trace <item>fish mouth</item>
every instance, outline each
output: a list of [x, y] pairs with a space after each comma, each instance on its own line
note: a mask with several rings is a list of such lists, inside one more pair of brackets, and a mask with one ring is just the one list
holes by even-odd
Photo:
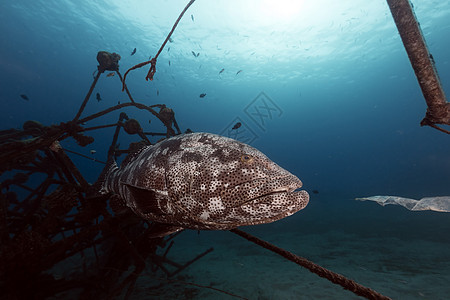
[[245, 213], [247, 217], [247, 221], [239, 225], [242, 226], [270, 223], [276, 221], [291, 215], [306, 207], [309, 201], [309, 195], [305, 190], [293, 189], [281, 189], [279, 190], [270, 192], [247, 201], [239, 206], [239, 210]]
[[285, 193], [289, 193], [293, 191], [286, 188], [280, 188], [279, 190], [275, 190], [271, 192], [258, 196], [243, 203], [240, 205], [244, 205], [246, 204], [257, 200], [261, 200], [266, 199], [270, 196], [279, 195], [277, 194]]
[[261, 178], [241, 183], [231, 188], [224, 190], [221, 195], [225, 206], [229, 208], [236, 208], [254, 202], [266, 202], [276, 198], [275, 196], [291, 193], [302, 187], [302, 183], [295, 175], [289, 175], [287, 176], [282, 176], [273, 178]]
[[269, 223], [276, 221], [291, 215], [306, 207], [309, 201], [309, 195], [305, 190], [301, 190], [302, 182], [295, 176], [291, 174], [287, 176], [282, 176], [278, 178], [273, 178], [267, 179], [263, 182], [257, 182], [255, 187], [248, 189], [252, 196], [241, 202], [235, 209], [241, 214], [246, 216], [239, 226], [253, 225]]

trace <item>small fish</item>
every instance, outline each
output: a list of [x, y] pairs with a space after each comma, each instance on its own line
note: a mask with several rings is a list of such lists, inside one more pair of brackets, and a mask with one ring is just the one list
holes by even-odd
[[157, 94], [158, 97], [159, 95], [159, 91], [158, 89], [156, 94]]
[[201, 54], [199, 53], [197, 53], [196, 56], [197, 57]]
[[197, 54], [193, 51], [190, 52], [192, 53], [194, 57], [198, 57], [199, 53]]
[[135, 47], [131, 54], [131, 56], [135, 54], [137, 50]]
[[120, 101], [118, 101], [118, 105], [120, 105]]
[[225, 69], [223, 68], [222, 68], [219, 73], [219, 74], [223, 73]]
[[105, 76], [110, 77], [112, 77], [116, 74], [113, 72], [109, 73]]
[[191, 18], [194, 23], [194, 17], [191, 13]]
[[170, 59], [168, 62], [169, 66], [171, 65]]
[[96, 152], [96, 150], [90, 150], [91, 155], [92, 154], [95, 154]]
[[312, 190], [312, 193], [317, 194], [320, 192], [317, 190]]
[[170, 47], [168, 47], [167, 52], [171, 51], [170, 50]]
[[83, 125], [84, 125], [88, 124], [85, 122], [80, 123]]
[[204, 98], [206, 95], [206, 93], [203, 93], [199, 95], [200, 98]]
[[99, 93], [96, 93], [96, 98], [99, 103], [102, 99]]
[[240, 70], [235, 74], [237, 75], [243, 71], [241, 70]]
[[191, 133], [176, 136], [144, 148], [138, 154], [130, 155], [122, 162], [120, 168], [110, 159], [98, 181], [101, 185], [100, 192], [104, 194], [112, 192], [119, 196], [132, 211], [141, 218], [154, 222], [160, 228], [150, 234], [161, 237], [188, 228], [198, 230], [228, 230], [241, 226], [271, 223], [289, 216], [306, 207], [310, 195], [304, 190], [297, 190], [303, 186], [301, 180], [272, 161], [265, 155], [253, 147], [229, 138], [209, 133]]
[[171, 38], [169, 38], [169, 42], [172, 43], [173, 43], [173, 39]]
[[20, 94], [20, 97], [25, 100], [28, 101], [29, 101], [29, 97], [28, 99], [27, 95], [23, 94]]
[[242, 124], [239, 122], [237, 122], [232, 128], [232, 130], [235, 130], [241, 127]]

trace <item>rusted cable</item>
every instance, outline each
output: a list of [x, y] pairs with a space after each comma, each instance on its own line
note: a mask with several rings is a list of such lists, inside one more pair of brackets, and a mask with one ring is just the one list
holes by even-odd
[[63, 150], [59, 143], [60, 142], [55, 141], [50, 148], [54, 154], [56, 158], [60, 161], [63, 168], [63, 172], [64, 171], [66, 167], [69, 174], [73, 175], [83, 189], [87, 189], [90, 185], [84, 178], [81, 173], [78, 169]]
[[102, 72], [97, 72], [97, 74], [94, 78], [94, 80], [81, 106], [77, 114], [73, 120], [75, 123], [79, 119], [91, 95], [98, 80]]
[[87, 122], [94, 119], [107, 114], [115, 110], [117, 110], [126, 107], [133, 106], [139, 109], [147, 110], [148, 111], [158, 118], [159, 118], [159, 113], [154, 110], [150, 107], [140, 103], [134, 102], [136, 103], [128, 102], [126, 103], [122, 103], [104, 110], [97, 113], [93, 114], [78, 121], [77, 123], [82, 123]]
[[82, 128], [84, 129], [77, 131], [79, 132], [83, 132], [93, 130], [101, 129], [106, 128], [113, 127], [117, 126], [117, 123], [113, 124], [103, 125], [95, 126], [86, 128]]
[[118, 75], [128, 96], [130, 100], [130, 101], [134, 103], [135, 102], [133, 98], [126, 85], [124, 85], [124, 79], [119, 71], [117, 70], [116, 72]]
[[[161, 117], [161, 113], [156, 112], [152, 107], [164, 107], [166, 106], [157, 105], [147, 106], [143, 104], [136, 102], [127, 102], [129, 103], [124, 103], [114, 106], [102, 111], [89, 116], [77, 121], [77, 125], [94, 119], [109, 113], [115, 110], [130, 106], [133, 106], [139, 109], [146, 110], [148, 111], [156, 117], [166, 126], [167, 130], [167, 136], [175, 136], [175, 132], [172, 127], [171, 129], [171, 124], [167, 124], [166, 120], [165, 120]], [[179, 127], [178, 130], [179, 132]]]
[[174, 24], [172, 28], [156, 55], [151, 60], [140, 63], [132, 67], [128, 70], [126, 72], [122, 81], [123, 84], [122, 91], [127, 88], [125, 82], [127, 74], [132, 70], [142, 67], [150, 63], [152, 65], [151, 66], [147, 75], [145, 79], [148, 81], [148, 80], [152, 81], [154, 75], [156, 71], [156, 62], [159, 55], [162, 51], [164, 47], [169, 40], [174, 31], [182, 17], [187, 10], [195, 1], [196, 0], [190, 0], [189, 2], [183, 10]]
[[[168, 275], [168, 277], [172, 277], [180, 272], [195, 262], [201, 258], [214, 250], [212, 247], [202, 253], [196, 256], [196, 257], [189, 261], [177, 268], [178, 269]], [[160, 258], [165, 261], [167, 261], [167, 258], [165, 257]]]
[[222, 293], [226, 294], [233, 297], [245, 300], [249, 299], [244, 297], [243, 297], [214, 287], [206, 285], [202, 285], [190, 282], [165, 278], [158, 278], [162, 281], [166, 281], [172, 283], [178, 283], [182, 284], [195, 286], [197, 287], [209, 289]]
[[365, 287], [350, 279], [340, 274], [333, 272], [314, 263], [305, 258], [301, 257], [267, 242], [245, 232], [238, 229], [232, 229], [230, 231], [248, 240], [273, 252], [278, 254], [287, 259], [305, 268], [319, 276], [327, 279], [335, 284], [341, 285], [343, 288], [368, 299], [380, 299], [386, 300], [391, 298], [385, 296], [369, 288]]
[[[450, 103], [447, 102], [445, 94], [442, 88], [438, 74], [436, 70], [434, 60], [428, 49], [411, 4], [409, 0], [387, 0], [391, 12], [399, 32], [410, 61], [417, 78], [428, 107], [425, 118], [421, 121], [421, 126], [436, 124], [443, 124], [450, 125]], [[446, 129], [441, 131], [449, 133]], [[435, 128], [438, 126], [431, 126]]]
[[63, 148], [64, 151], [67, 152], [80, 156], [93, 161], [96, 162], [104, 164], [106, 164], [106, 162], [101, 161], [95, 158], [87, 156], [88, 155], [81, 154], [81, 153], [69, 150], [70, 149]]

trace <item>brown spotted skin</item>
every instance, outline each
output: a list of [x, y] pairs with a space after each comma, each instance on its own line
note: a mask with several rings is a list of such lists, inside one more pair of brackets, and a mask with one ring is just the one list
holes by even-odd
[[305, 207], [310, 199], [308, 194], [305, 190], [295, 191], [303, 185], [297, 177], [280, 167], [255, 148], [235, 140], [210, 133], [191, 133], [177, 136], [145, 148], [137, 154], [123, 162], [120, 170], [115, 164], [110, 170], [103, 187], [103, 192], [113, 192], [120, 195], [134, 212], [143, 218], [160, 223], [193, 229], [228, 230], [239, 226], [269, 223], [291, 215]]

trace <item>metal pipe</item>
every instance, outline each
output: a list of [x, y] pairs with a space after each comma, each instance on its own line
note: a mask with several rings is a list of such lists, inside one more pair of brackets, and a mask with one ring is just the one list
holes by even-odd
[[410, 61], [415, 73], [426, 101], [428, 107], [425, 118], [421, 121], [421, 126], [437, 124], [445, 124], [450, 125], [450, 103], [446, 102], [446, 97], [441, 85], [434, 63], [434, 60], [427, 47], [411, 4], [409, 0], [387, 0], [388, 4], [406, 50]]

